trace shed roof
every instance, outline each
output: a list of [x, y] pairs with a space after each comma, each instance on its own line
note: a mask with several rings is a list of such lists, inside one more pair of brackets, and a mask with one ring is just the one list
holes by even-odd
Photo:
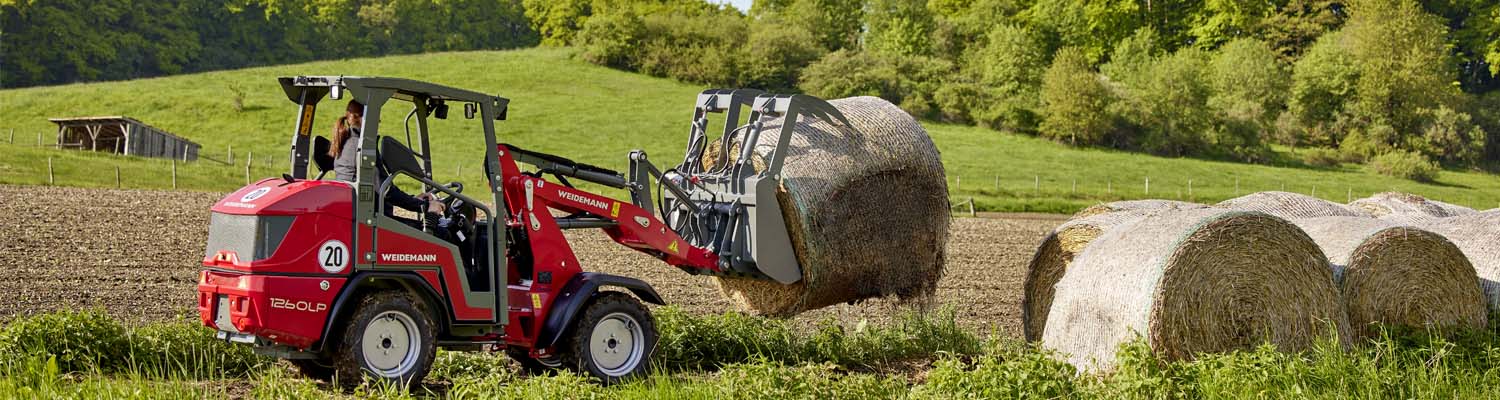
[[143, 126], [151, 129], [163, 135], [196, 144], [189, 139], [181, 137], [133, 118], [126, 116], [91, 116], [89, 117], [55, 118], [49, 118], [49, 121], [62, 126], [73, 126], [103, 124], [122, 124], [126, 123]]

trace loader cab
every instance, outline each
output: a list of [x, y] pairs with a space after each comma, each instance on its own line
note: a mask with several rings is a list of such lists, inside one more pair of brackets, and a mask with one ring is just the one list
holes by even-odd
[[[478, 131], [482, 139], [483, 147], [483, 170], [499, 170], [494, 121], [504, 119], [508, 99], [419, 81], [389, 78], [312, 76], [278, 78], [288, 99], [299, 107], [291, 144], [291, 167], [287, 180], [330, 180], [334, 162], [329, 139], [322, 136], [343, 113], [346, 101], [357, 101], [363, 105], [363, 121], [350, 145], [357, 146], [357, 163], [354, 179], [346, 183], [351, 190], [353, 230], [348, 248], [353, 272], [415, 272], [431, 278], [433, 290], [448, 291], [435, 296], [452, 300], [448, 321], [482, 324], [504, 324], [508, 297], [496, 289], [506, 288], [507, 273], [504, 213], [504, 202], [498, 175], [485, 174], [485, 184], [474, 185], [467, 192], [457, 176], [446, 177], [434, 172], [431, 141], [434, 125], [461, 132], [441, 132], [445, 138]], [[442, 220], [459, 226], [441, 227], [427, 214], [388, 215], [387, 193], [403, 189], [409, 193], [430, 193], [445, 202]], [[336, 105], [326, 107], [338, 113], [319, 112], [318, 107], [330, 101]], [[317, 124], [316, 116], [333, 114], [329, 123]]]

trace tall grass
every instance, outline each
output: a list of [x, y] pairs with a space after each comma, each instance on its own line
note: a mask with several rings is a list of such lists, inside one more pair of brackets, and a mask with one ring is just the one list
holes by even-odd
[[[351, 392], [330, 391], [328, 385], [299, 378], [287, 368], [209, 338], [209, 330], [184, 322], [126, 328], [95, 312], [46, 314], [12, 321], [0, 333], [0, 398], [189, 398], [239, 396], [280, 399], [355, 398], [386, 399], [433, 398], [477, 399], [500, 398], [743, 399], [784, 398], [823, 399], [909, 398], [913, 399], [1002, 398], [1157, 399], [1330, 398], [1369, 399], [1413, 398], [1486, 399], [1500, 395], [1500, 338], [1493, 329], [1448, 335], [1394, 331], [1350, 348], [1328, 339], [1306, 352], [1286, 353], [1269, 346], [1175, 362], [1162, 361], [1139, 341], [1122, 347], [1119, 368], [1106, 374], [1082, 373], [1033, 345], [1006, 338], [981, 339], [956, 327], [951, 315], [909, 316], [889, 325], [846, 328], [831, 322], [805, 329], [780, 321], [733, 315], [692, 316], [668, 307], [657, 312], [663, 334], [655, 371], [645, 379], [607, 388], [571, 372], [525, 378], [499, 354], [440, 352], [426, 385], [411, 391], [389, 386], [363, 386]], [[902, 361], [915, 366], [904, 370], [869, 368]], [[132, 352], [116, 351], [103, 345], [123, 343]]]

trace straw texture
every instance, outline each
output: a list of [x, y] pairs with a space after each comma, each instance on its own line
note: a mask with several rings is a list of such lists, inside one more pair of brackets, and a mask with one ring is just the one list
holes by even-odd
[[1346, 307], [1346, 312], [1354, 335], [1360, 339], [1377, 335], [1376, 324], [1412, 327], [1417, 329], [1480, 328], [1487, 325], [1486, 302], [1473, 267], [1457, 246], [1438, 234], [1420, 229], [1365, 217], [1323, 217], [1292, 221], [1318, 244], [1330, 261]]
[[1461, 250], [1473, 266], [1491, 312], [1500, 312], [1500, 209], [1487, 211], [1429, 221], [1421, 227], [1444, 236]]
[[1358, 209], [1378, 218], [1404, 223], [1417, 224], [1429, 222], [1435, 219], [1471, 214], [1476, 211], [1469, 208], [1439, 201], [1430, 200], [1415, 194], [1396, 192], [1384, 192], [1362, 199], [1356, 200], [1350, 203], [1350, 207]]
[[1292, 219], [1337, 216], [1366, 216], [1366, 214], [1344, 205], [1310, 196], [1296, 193], [1276, 191], [1267, 191], [1254, 193], [1220, 202], [1216, 206], [1239, 210], [1263, 212], [1284, 219]]
[[1022, 314], [1024, 338], [1029, 341], [1040, 340], [1051, 307], [1055, 285], [1062, 277], [1069, 263], [1094, 240], [1105, 231], [1139, 221], [1157, 210], [1145, 209], [1133, 209], [1125, 211], [1109, 212], [1073, 218], [1056, 228], [1044, 238], [1028, 265], [1023, 287]]
[[[929, 299], [942, 275], [950, 215], [944, 171], [938, 152], [925, 130], [912, 117], [889, 102], [875, 97], [857, 97], [829, 101], [853, 123], [853, 131], [810, 118], [800, 118], [783, 165], [783, 186], [778, 195], [803, 273], [803, 280], [793, 285], [742, 278], [716, 278], [720, 290], [745, 311], [760, 315], [785, 316], [830, 305], [892, 295], [904, 301]], [[781, 121], [768, 122], [757, 147], [757, 153], [765, 158], [778, 140]]]
[[1347, 327], [1327, 260], [1309, 237], [1289, 222], [1263, 213], [1217, 209], [1202, 209], [1163, 212], [1125, 227], [1106, 231], [1076, 257], [1056, 286], [1052, 307], [1041, 339], [1044, 346], [1065, 355], [1068, 362], [1084, 370], [1109, 371], [1115, 366], [1118, 346], [1141, 336], [1155, 353], [1169, 360], [1188, 359], [1199, 353], [1245, 349], [1267, 342], [1287, 352], [1307, 348], [1328, 332], [1330, 322], [1343, 333]]
[[1146, 210], [1160, 210], [1164, 209], [1175, 210], [1180, 210], [1204, 208], [1209, 207], [1203, 204], [1169, 200], [1147, 199], [1145, 200], [1128, 200], [1097, 204], [1084, 209], [1075, 214], [1072, 218], [1079, 218], [1114, 212]]

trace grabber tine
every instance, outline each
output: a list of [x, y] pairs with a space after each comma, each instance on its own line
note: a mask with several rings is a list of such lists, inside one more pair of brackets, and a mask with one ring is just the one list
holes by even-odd
[[800, 112], [830, 123], [843, 126], [851, 126], [851, 124], [843, 114], [835, 107], [826, 101], [815, 97], [804, 95], [793, 95], [793, 101], [794, 105]]

